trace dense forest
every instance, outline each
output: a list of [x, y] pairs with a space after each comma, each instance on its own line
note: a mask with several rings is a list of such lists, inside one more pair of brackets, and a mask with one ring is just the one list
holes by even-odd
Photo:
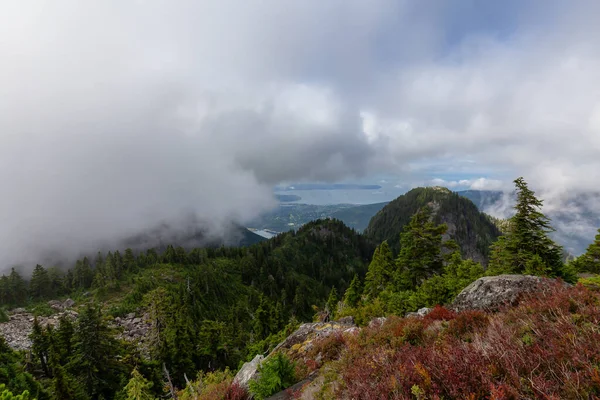
[[[518, 179], [516, 212], [502, 237], [494, 225], [468, 200], [441, 189], [415, 189], [382, 209], [373, 219], [365, 236], [334, 219], [318, 220], [264, 242], [245, 247], [197, 248], [189, 251], [170, 245], [161, 253], [153, 249], [138, 253], [130, 249], [83, 258], [68, 270], [37, 265], [29, 277], [24, 277], [15, 269], [0, 278], [0, 304], [3, 308], [26, 307], [38, 316], [51, 313], [46, 304], [47, 300], [70, 297], [80, 304], [76, 321], [62, 316], [57, 326], [43, 327], [35, 320], [31, 338], [33, 345], [29, 351], [14, 352], [0, 339], [0, 383], [6, 384], [5, 390], [39, 399], [81, 399], [226, 398], [245, 398], [244, 391], [232, 384], [232, 372], [257, 355], [269, 352], [302, 321], [331, 320], [351, 315], [359, 325], [367, 325], [373, 318], [404, 313], [449, 302], [466, 286], [481, 276], [507, 273], [541, 275], [576, 282], [576, 272], [599, 272], [600, 233], [585, 254], [568, 264], [563, 263], [561, 248], [548, 237], [551, 222], [540, 212], [542, 204], [522, 179]], [[151, 324], [147, 342], [142, 346], [116, 338], [112, 320], [133, 312], [144, 312]], [[478, 248], [488, 244], [489, 266], [465, 257], [461, 242], [476, 240]], [[198, 386], [217, 388], [213, 397], [190, 396]], [[274, 367], [273, 374], [292, 373], [282, 358]], [[449, 222], [454, 225], [454, 234], [448, 238]], [[257, 399], [267, 393], [255, 388]]]

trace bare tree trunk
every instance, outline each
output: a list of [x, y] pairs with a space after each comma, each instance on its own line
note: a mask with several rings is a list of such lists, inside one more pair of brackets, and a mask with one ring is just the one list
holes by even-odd
[[163, 363], [163, 370], [165, 377], [166, 377], [170, 393], [173, 400], [177, 400], [177, 395], [175, 389], [173, 385], [168, 371], [166, 367], [165, 363]]

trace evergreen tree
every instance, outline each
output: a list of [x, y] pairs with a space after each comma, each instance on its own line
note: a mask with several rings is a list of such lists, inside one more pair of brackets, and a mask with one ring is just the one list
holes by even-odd
[[65, 280], [61, 272], [58, 267], [54, 266], [47, 269], [50, 289], [49, 290], [49, 297], [51, 298], [58, 295], [62, 295], [65, 291]]
[[65, 365], [71, 356], [72, 350], [72, 344], [74, 332], [74, 327], [69, 318], [64, 315], [59, 318], [59, 323], [54, 333], [53, 342], [55, 348], [54, 359], [61, 365]]
[[90, 265], [89, 261], [86, 256], [83, 260], [78, 260], [76, 263], [73, 274], [73, 280], [74, 284], [73, 286], [77, 289], [86, 289], [90, 288], [93, 280], [94, 275]]
[[580, 256], [576, 258], [573, 264], [576, 269], [581, 272], [600, 273], [600, 229], [599, 229], [594, 241], [594, 242], [589, 245], [585, 253]]
[[13, 267], [10, 274], [8, 278], [9, 296], [11, 304], [24, 304], [27, 298], [27, 287], [26, 283], [18, 272]]
[[80, 313], [73, 337], [73, 354], [67, 368], [69, 372], [78, 377], [87, 394], [93, 399], [106, 398], [113, 398], [116, 391], [121, 388], [120, 382], [123, 365], [116, 360], [121, 351], [118, 343], [110, 330], [103, 320], [99, 308], [88, 304], [85, 309]]
[[337, 291], [335, 287], [332, 287], [326, 304], [326, 311], [328, 311], [331, 319], [334, 319], [336, 311], [337, 311], [338, 297]]
[[355, 274], [349, 286], [344, 295], [344, 301], [348, 306], [352, 307], [356, 307], [360, 301], [361, 295], [361, 282], [357, 274]]
[[550, 220], [541, 211], [543, 201], [537, 198], [534, 192], [530, 190], [522, 177], [515, 180], [517, 196], [517, 202], [515, 206], [516, 213], [510, 220], [508, 233], [491, 246], [492, 253], [490, 261], [488, 274], [492, 275], [504, 273], [534, 273], [539, 275], [568, 277], [562, 261], [562, 248], [549, 238], [548, 233], [554, 231], [550, 224]]
[[451, 242], [443, 243], [442, 236], [448, 228], [445, 224], [435, 225], [432, 220], [430, 207], [426, 206], [415, 213], [400, 235], [400, 252], [396, 260], [397, 270], [395, 281], [396, 290], [411, 290], [415, 288], [425, 279], [437, 273], [442, 273], [445, 261], [442, 249], [454, 247]]
[[125, 271], [132, 272], [136, 272], [137, 270], [136, 260], [132, 250], [131, 248], [127, 248], [125, 251], [123, 259], [123, 268]]
[[40, 265], [38, 263], [33, 271], [31, 279], [29, 285], [29, 289], [31, 297], [35, 300], [39, 300], [49, 298], [51, 295], [51, 291], [52, 287], [51, 285], [50, 278], [46, 269]]
[[371, 262], [366, 275], [365, 286], [365, 293], [371, 298], [375, 298], [388, 284], [395, 271], [395, 266], [392, 253], [386, 240], [376, 248]]
[[126, 394], [126, 400], [154, 400], [155, 398], [152, 394], [151, 389], [153, 384], [146, 379], [144, 377], [136, 368], [131, 372], [131, 378], [128, 383], [125, 387], [124, 390]]
[[49, 365], [49, 357], [50, 341], [51, 331], [45, 331], [41, 326], [38, 320], [35, 316], [30, 338], [32, 342], [32, 351], [37, 358], [41, 366], [44, 373], [47, 377], [51, 377]]

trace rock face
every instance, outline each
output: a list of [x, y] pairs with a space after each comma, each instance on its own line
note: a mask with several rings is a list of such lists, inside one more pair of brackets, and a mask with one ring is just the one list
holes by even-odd
[[257, 378], [258, 374], [258, 369], [264, 358], [262, 355], [256, 355], [252, 361], [246, 362], [238, 372], [234, 378], [234, 382], [247, 389], [248, 389], [250, 381]]
[[477, 280], [464, 289], [455, 299], [451, 307], [454, 311], [473, 310], [497, 311], [500, 307], [507, 305], [516, 305], [523, 294], [543, 290], [554, 281], [535, 276], [523, 275], [500, 275], [498, 276], [482, 277]]

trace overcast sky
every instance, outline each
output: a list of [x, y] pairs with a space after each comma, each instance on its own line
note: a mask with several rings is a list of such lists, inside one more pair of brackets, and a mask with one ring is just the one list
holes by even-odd
[[523, 175], [533, 187], [551, 196], [598, 189], [600, 162], [600, 2], [592, 0], [556, 1], [395, 0], [209, 1], [165, 0], [39, 1], [2, 1], [0, 14], [0, 264], [15, 262], [44, 248], [93, 248], [98, 241], [131, 235], [166, 220], [173, 221], [190, 213], [216, 221], [233, 218], [244, 221], [272, 205], [271, 187], [281, 182], [366, 180], [384, 174], [403, 185], [440, 184], [455, 188], [507, 188], [515, 177]]

